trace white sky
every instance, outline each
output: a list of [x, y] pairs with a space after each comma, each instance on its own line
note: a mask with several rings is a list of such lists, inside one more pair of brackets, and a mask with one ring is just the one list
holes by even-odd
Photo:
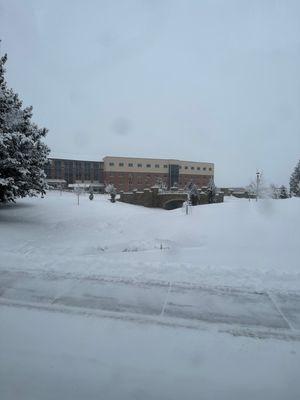
[[2, 41], [1, 53], [8, 52], [7, 79], [10, 87], [18, 92], [26, 105], [34, 105], [34, 121], [49, 128], [47, 140], [53, 155], [78, 158], [99, 159], [106, 155], [160, 157], [215, 162], [217, 185], [244, 185], [255, 176], [256, 168], [263, 170], [266, 180], [277, 184], [288, 183], [289, 176], [300, 156], [300, 2], [288, 0], [177, 0], [105, 0], [101, 1], [49, 0], [0, 0], [0, 37]]

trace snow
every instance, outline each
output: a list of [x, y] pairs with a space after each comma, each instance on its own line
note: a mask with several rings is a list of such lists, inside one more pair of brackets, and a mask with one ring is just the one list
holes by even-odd
[[44, 199], [38, 198], [23, 199], [14, 204], [0, 207], [0, 241], [1, 267], [5, 269], [57, 271], [74, 274], [92, 276], [103, 275], [127, 277], [146, 280], [153, 279], [157, 280], [199, 283], [203, 285], [248, 287], [258, 290], [300, 290], [300, 248], [299, 244], [300, 230], [300, 202], [298, 198], [279, 200], [261, 200], [257, 202], [240, 199], [227, 198], [224, 204], [205, 205], [192, 208], [192, 215], [185, 215], [181, 209], [170, 211], [140, 207], [118, 202], [114, 204], [110, 203], [106, 195], [96, 195], [94, 200], [90, 201], [87, 195], [81, 195], [79, 207], [76, 196], [71, 193], [58, 194], [50, 191]]
[[300, 366], [300, 268], [299, 264], [300, 198], [252, 201], [229, 198], [223, 204], [205, 205], [192, 208], [191, 214], [187, 215], [180, 209], [171, 211], [152, 209], [120, 203], [110, 203], [107, 195], [96, 195], [92, 202], [87, 195], [80, 195], [80, 206], [74, 193], [49, 192], [45, 198], [21, 199], [16, 204], [0, 205], [0, 399], [36, 399], [126, 399], [253, 400], [298, 400], [300, 396], [299, 370]]
[[193, 400], [254, 400], [298, 400], [300, 391], [299, 378], [299, 361], [300, 347], [298, 343], [274, 340], [257, 340], [245, 337], [234, 337], [209, 330], [176, 329], [153, 324], [138, 324], [110, 319], [101, 319], [56, 313], [47, 313], [35, 310], [17, 309], [9, 307], [0, 307], [0, 352], [1, 356], [0, 371], [1, 399], [43, 400], [47, 399], [96, 399], [115, 400], [119, 399], [168, 400], [186, 399]]

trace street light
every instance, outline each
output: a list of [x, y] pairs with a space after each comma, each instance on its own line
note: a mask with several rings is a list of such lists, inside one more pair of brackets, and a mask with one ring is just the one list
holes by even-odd
[[260, 175], [261, 175], [259, 171], [257, 171], [256, 174], [256, 202], [258, 199], [258, 193], [259, 189]]

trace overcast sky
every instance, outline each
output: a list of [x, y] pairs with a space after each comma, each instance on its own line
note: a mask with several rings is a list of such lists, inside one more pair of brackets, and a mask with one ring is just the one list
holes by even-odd
[[279, 184], [288, 182], [289, 176], [300, 156], [300, 1], [282, 0], [172, 0], [58, 0], [0, 0], [0, 23], [1, 53], [8, 52], [7, 77], [9, 86], [19, 93], [25, 105], [34, 105], [34, 121], [49, 129], [47, 140], [54, 156], [93, 159], [97, 160], [106, 155], [174, 158], [215, 163], [217, 185], [245, 185], [255, 175], [256, 169], [263, 170], [266, 180]]

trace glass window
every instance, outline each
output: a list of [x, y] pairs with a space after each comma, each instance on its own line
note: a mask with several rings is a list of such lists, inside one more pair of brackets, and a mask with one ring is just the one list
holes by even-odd
[[212, 171], [212, 168], [210, 166], [209, 171]]
[[129, 163], [128, 165], [129, 167], [133, 167], [133, 163]]
[[142, 164], [137, 164], [137, 165], [140, 169], [142, 166]]
[[109, 166], [114, 166], [114, 162], [109, 162]]
[[203, 170], [206, 171], [206, 167], [203, 167]]
[[168, 168], [168, 165], [164, 165], [164, 168]]
[[121, 161], [119, 164], [120, 167], [123, 167], [124, 165], [123, 161], [122, 163]]
[[151, 164], [147, 164], [146, 166], [147, 168], [151, 168]]
[[155, 168], [159, 168], [159, 164], [155, 164]]
[[200, 170], [200, 167], [197, 167], [197, 170]]
[[183, 167], [185, 168], [186, 171], [188, 168], [188, 166]]
[[191, 170], [194, 170], [194, 167], [192, 165]]

